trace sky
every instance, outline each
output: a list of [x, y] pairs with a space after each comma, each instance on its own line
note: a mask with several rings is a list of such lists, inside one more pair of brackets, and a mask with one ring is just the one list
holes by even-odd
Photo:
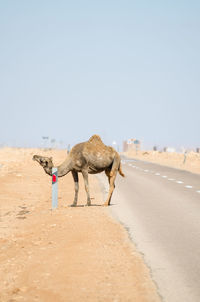
[[0, 2], [0, 107], [1, 111], [0, 126], [0, 145], [32, 147], [40, 146], [44, 143], [43, 136], [48, 136], [49, 140], [54, 139], [64, 148], [89, 139], [94, 134], [99, 134], [105, 143], [110, 145], [115, 141], [120, 148], [124, 139], [135, 138], [141, 140], [144, 149], [156, 145], [160, 148], [167, 146], [193, 148], [200, 147], [200, 1], [195, 0], [170, 0], [166, 1], [162, 0], [128, 0], [75, 1], [28, 0], [7, 0]]

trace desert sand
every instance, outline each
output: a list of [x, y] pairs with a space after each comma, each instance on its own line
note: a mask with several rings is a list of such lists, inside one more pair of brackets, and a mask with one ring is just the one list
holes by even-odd
[[123, 154], [129, 157], [141, 160], [159, 164], [183, 170], [190, 171], [190, 172], [200, 174], [200, 153], [190, 152], [186, 155], [185, 163], [184, 160], [184, 154], [180, 153], [172, 152], [166, 152], [152, 151], [146, 150], [148, 151], [138, 151], [136, 154], [136, 151], [128, 151]]
[[126, 231], [110, 214], [110, 209], [102, 207], [103, 199], [99, 184], [95, 176], [90, 176], [90, 188], [93, 206], [85, 208], [86, 198], [82, 178], [80, 176], [80, 189], [78, 207], [74, 208], [69, 207], [73, 200], [74, 186], [71, 174], [59, 179], [59, 206], [57, 210], [51, 211], [51, 179], [36, 162], [31, 161], [34, 153], [53, 157], [55, 166], [66, 158], [66, 151], [53, 150], [49, 151], [23, 149], [1, 148], [0, 153], [0, 179], [1, 183], [0, 208], [0, 302], [6, 302], [25, 301], [30, 302], [34, 301], [45, 302], [77, 302], [87, 301], [118, 302], [122, 301], [153, 302], [160, 301], [155, 284], [151, 279], [150, 272], [136, 248], [130, 240]]

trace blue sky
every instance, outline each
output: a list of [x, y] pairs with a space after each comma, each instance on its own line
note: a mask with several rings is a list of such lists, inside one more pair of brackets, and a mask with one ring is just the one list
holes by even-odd
[[126, 138], [137, 138], [142, 140], [144, 148], [152, 146], [200, 147], [199, 117], [200, 106], [200, 1], [142, 1], [45, 1], [11, 1], [0, 1], [0, 92], [1, 120], [0, 144], [24, 146], [40, 146], [42, 141], [42, 136], [48, 136], [62, 142], [64, 146], [86, 140], [94, 133], [100, 134], [105, 142], [110, 145], [114, 139], [119, 145]]

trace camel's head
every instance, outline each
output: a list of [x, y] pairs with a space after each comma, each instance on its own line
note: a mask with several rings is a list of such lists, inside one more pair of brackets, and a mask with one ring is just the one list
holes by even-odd
[[34, 155], [33, 158], [33, 160], [38, 162], [43, 168], [47, 168], [51, 169], [53, 168], [53, 164], [52, 157], [48, 158], [50, 157], [46, 157], [38, 155]]

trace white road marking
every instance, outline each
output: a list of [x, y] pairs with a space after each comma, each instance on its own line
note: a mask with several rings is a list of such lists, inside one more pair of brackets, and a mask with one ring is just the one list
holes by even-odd
[[[121, 162], [130, 166], [139, 170], [146, 172], [154, 173], [156, 176], [161, 176], [161, 174], [159, 173], [155, 173], [156, 172], [151, 170], [145, 169], [143, 169], [137, 166], [135, 166], [130, 163], [123, 161], [121, 161]], [[170, 181], [176, 181], [176, 182], [178, 184], [182, 184], [185, 182], [181, 181], [177, 181], [175, 180], [177, 179], [172, 178], [168, 178], [169, 182]], [[193, 187], [194, 186], [188, 185], [186, 185], [185, 188], [192, 189]], [[162, 178], [167, 178], [167, 176], [165, 175], [163, 175]], [[200, 190], [195, 191], [200, 194]]]

